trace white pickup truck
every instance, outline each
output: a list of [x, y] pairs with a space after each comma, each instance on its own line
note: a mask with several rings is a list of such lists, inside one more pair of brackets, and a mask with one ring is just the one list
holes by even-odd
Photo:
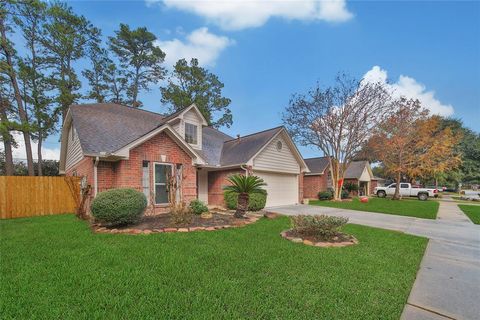
[[[420, 200], [424, 201], [431, 197], [438, 197], [438, 190], [434, 188], [412, 188], [411, 183], [400, 183], [400, 193], [402, 197], [416, 197]], [[374, 192], [378, 197], [383, 198], [389, 195], [394, 195], [396, 186], [396, 182], [385, 187], [378, 187], [374, 188]]]

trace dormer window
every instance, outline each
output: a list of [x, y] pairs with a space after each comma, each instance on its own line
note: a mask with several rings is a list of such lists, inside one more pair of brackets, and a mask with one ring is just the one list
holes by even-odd
[[186, 142], [192, 144], [196, 145], [198, 140], [197, 135], [197, 125], [196, 125], [189, 123], [185, 123], [185, 138]]

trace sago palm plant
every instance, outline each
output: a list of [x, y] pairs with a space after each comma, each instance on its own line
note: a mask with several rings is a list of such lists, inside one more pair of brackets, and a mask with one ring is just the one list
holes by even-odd
[[223, 188], [226, 192], [230, 192], [238, 194], [237, 207], [234, 217], [239, 218], [243, 218], [248, 208], [249, 202], [249, 194], [254, 193], [260, 193], [264, 191], [261, 187], [268, 185], [264, 181], [264, 180], [256, 176], [247, 176], [240, 174], [231, 175], [227, 180], [232, 184]]

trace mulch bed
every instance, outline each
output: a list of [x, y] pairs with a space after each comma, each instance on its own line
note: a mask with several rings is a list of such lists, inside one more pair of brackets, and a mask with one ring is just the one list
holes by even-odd
[[103, 226], [99, 224], [93, 224], [92, 228], [95, 232], [106, 233], [146, 234], [165, 232], [180, 232], [203, 231], [211, 231], [228, 228], [239, 227], [253, 223], [259, 219], [261, 215], [257, 214], [249, 214], [243, 219], [238, 219], [229, 213], [218, 213], [212, 212], [212, 217], [207, 219], [201, 218], [201, 215], [192, 215], [192, 219], [190, 223], [186, 224], [174, 224], [172, 221], [172, 216], [170, 213], [151, 216], [144, 216], [134, 225], [110, 227]]
[[302, 243], [306, 245], [321, 247], [342, 247], [351, 245], [358, 244], [358, 240], [351, 235], [340, 233], [329, 239], [324, 239], [312, 236], [307, 236], [299, 234], [293, 230], [286, 230], [281, 233], [281, 236], [286, 239], [296, 243]]

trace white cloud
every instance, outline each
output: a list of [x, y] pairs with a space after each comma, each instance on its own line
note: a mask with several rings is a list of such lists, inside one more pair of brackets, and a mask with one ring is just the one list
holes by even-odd
[[[12, 135], [17, 143], [18, 146], [12, 150], [13, 158], [18, 159], [24, 160], [28, 157], [26, 157], [25, 143], [24, 138], [22, 133], [18, 132], [13, 132]], [[45, 160], [59, 160], [60, 156], [60, 148], [47, 148], [42, 146], [42, 158]], [[32, 153], [34, 159], [38, 159], [37, 152], [38, 144], [32, 141], [31, 143]], [[0, 150], [3, 151], [4, 149], [3, 142], [0, 146]]]
[[156, 41], [156, 43], [166, 54], [165, 62], [168, 67], [173, 66], [179, 59], [184, 58], [188, 61], [192, 58], [197, 58], [202, 66], [214, 66], [218, 57], [223, 50], [234, 43], [234, 41], [224, 36], [219, 36], [209, 32], [208, 28], [202, 27], [187, 35], [184, 41], [177, 39], [164, 41], [160, 40]]
[[[182, 0], [163, 0], [163, 3], [167, 8], [172, 8], [196, 14], [202, 17], [226, 30], [239, 30], [249, 28], [262, 26], [271, 18], [281, 18], [289, 20], [299, 20], [310, 21], [321, 20], [329, 22], [343, 22], [351, 19], [353, 15], [346, 6], [346, 0], [305, 0], [301, 1], [287, 0], [250, 0], [246, 1], [240, 0], [194, 0], [190, 1]], [[147, 7], [162, 2], [161, 0], [146, 0]]]
[[417, 99], [421, 102], [422, 106], [430, 110], [430, 113], [445, 116], [449, 116], [454, 113], [454, 109], [452, 105], [448, 104], [444, 104], [435, 97], [435, 92], [431, 90], [429, 92], [422, 83], [417, 82], [414, 78], [400, 74], [398, 81], [393, 83], [388, 83], [388, 75], [386, 70], [382, 69], [378, 66], [375, 66], [364, 75], [363, 79], [370, 82], [377, 82], [384, 83], [390, 90], [395, 98], [402, 96], [409, 98]]

